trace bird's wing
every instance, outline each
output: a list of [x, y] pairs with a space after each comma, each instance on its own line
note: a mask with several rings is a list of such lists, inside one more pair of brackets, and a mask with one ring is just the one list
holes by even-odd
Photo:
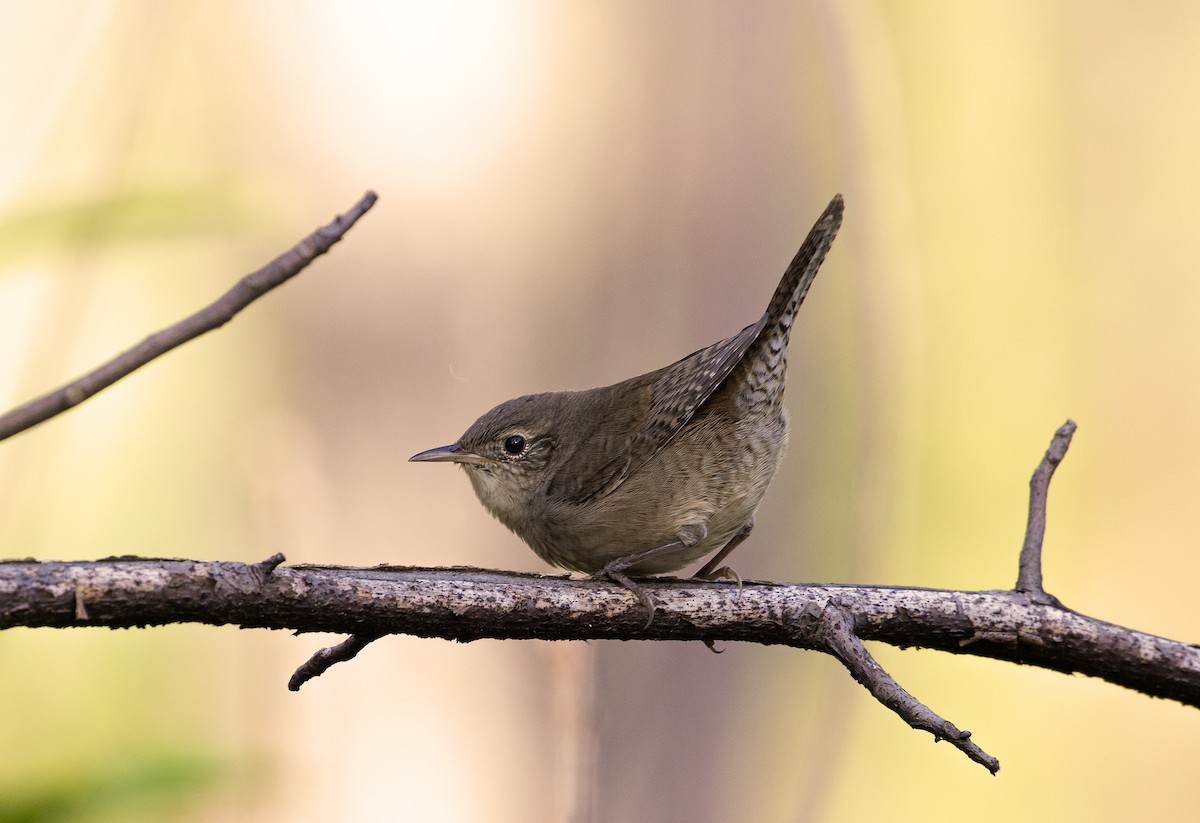
[[[625, 414], [640, 417], [640, 421], [625, 420], [633, 425], [625, 429], [618, 442], [611, 442], [601, 427], [595, 432], [594, 449], [589, 449], [592, 459], [584, 458], [574, 464], [574, 470], [555, 480], [553, 493], [573, 502], [580, 503], [609, 494], [667, 445], [725, 380], [765, 327], [768, 318], [765, 314], [758, 322], [747, 327], [736, 335], [697, 351], [666, 367], [610, 387], [614, 398], [642, 408], [624, 408]], [[577, 471], [584, 464], [595, 464], [593, 471]]]

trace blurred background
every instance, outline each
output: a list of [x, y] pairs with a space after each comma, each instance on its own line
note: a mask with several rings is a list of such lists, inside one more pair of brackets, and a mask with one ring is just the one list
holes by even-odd
[[[755, 320], [812, 221], [836, 191], [847, 197], [846, 224], [804, 308], [791, 344], [791, 450], [734, 565], [747, 578], [999, 589], [1014, 583], [1030, 474], [1057, 426], [1072, 416], [1081, 428], [1052, 489], [1045, 561], [1047, 589], [1086, 614], [1185, 641], [1199, 638], [1200, 284], [1200, 151], [1200, 5], [1114, 2], [377, 3], [3, 1], [0, 34], [0, 399], [6, 408], [50, 389], [199, 307], [374, 187], [381, 201], [330, 255], [219, 331], [168, 355], [62, 418], [0, 444], [0, 555], [74, 559], [120, 554], [347, 564], [469, 564], [542, 572], [541, 561], [481, 509], [460, 471], [404, 462], [414, 452], [451, 441], [492, 404], [527, 391], [592, 387], [660, 367]], [[827, 656], [731, 644], [717, 657], [698, 644], [381, 641], [294, 695], [284, 688], [293, 668], [336, 638], [175, 625], [141, 632], [14, 630], [0, 634], [0, 821], [560, 821], [797, 821], [891, 819], [1183, 819], [1194, 814], [1200, 714], [1091, 680], [933, 652], [874, 649], [898, 680], [1003, 761], [998, 778], [884, 711]]]

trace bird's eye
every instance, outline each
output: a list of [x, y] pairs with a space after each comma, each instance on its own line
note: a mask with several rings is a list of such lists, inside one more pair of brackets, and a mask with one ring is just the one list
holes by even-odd
[[511, 455], [517, 455], [523, 452], [526, 446], [526, 439], [520, 435], [512, 435], [505, 439], [503, 445], [504, 451]]

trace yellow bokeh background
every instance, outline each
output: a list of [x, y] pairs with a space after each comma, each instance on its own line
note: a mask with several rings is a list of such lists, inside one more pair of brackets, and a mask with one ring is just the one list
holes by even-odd
[[[1081, 427], [1051, 490], [1045, 569], [1048, 589], [1085, 614], [1182, 640], [1197, 639], [1200, 506], [1200, 237], [1193, 224], [1200, 205], [1200, 6], [1190, 2], [493, 3], [1, 1], [0, 195], [0, 402], [7, 408], [58, 385], [193, 310], [374, 188], [381, 201], [330, 255], [219, 331], [166, 356], [65, 416], [0, 444], [0, 556], [74, 559], [120, 554], [347, 564], [469, 564], [537, 571], [545, 566], [482, 510], [459, 471], [404, 462], [412, 452], [451, 441], [493, 403], [529, 391], [597, 386], [661, 366], [754, 320], [814, 217], [837, 190], [847, 197], [846, 224], [805, 306], [791, 347], [792, 446], [735, 566], [748, 578], [1000, 589], [1014, 582], [1030, 474], [1056, 427], [1071, 416]], [[551, 644], [384, 639], [294, 695], [283, 688], [292, 669], [332, 638], [176, 625], [143, 631], [11, 630], [0, 635], [0, 820], [433, 821], [1183, 820], [1195, 817], [1200, 714], [1088, 679], [935, 652], [874, 649], [901, 683], [1003, 761], [997, 778], [884, 711], [828, 657], [774, 648], [626, 643]]]

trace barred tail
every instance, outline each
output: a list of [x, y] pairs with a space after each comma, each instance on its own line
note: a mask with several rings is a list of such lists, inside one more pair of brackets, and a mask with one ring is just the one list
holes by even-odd
[[838, 194], [834, 196], [811, 230], [785, 272], [767, 309], [768, 325], [763, 333], [764, 337], [774, 334], [781, 337], [786, 348], [793, 316], [804, 299], [837, 234], [842, 222], [844, 204], [842, 196]]
[[843, 197], [839, 194], [834, 196], [811, 230], [785, 272], [768, 307], [763, 330], [743, 360], [743, 387], [739, 404], [749, 408], [760, 407], [764, 403], [774, 405], [781, 402], [787, 359], [787, 349], [794, 316], [805, 297], [841, 225], [844, 207]]

